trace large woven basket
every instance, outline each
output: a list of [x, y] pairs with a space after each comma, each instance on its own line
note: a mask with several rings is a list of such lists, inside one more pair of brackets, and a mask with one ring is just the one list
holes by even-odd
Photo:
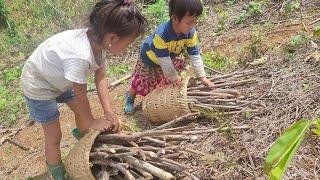
[[89, 160], [89, 156], [92, 146], [93, 145], [96, 138], [100, 133], [101, 132], [97, 131], [92, 130], [83, 137], [71, 150], [68, 155], [64, 164], [67, 172], [71, 180], [95, 180], [94, 176], [92, 174], [90, 167]]
[[156, 89], [149, 93], [144, 99], [142, 105], [142, 110], [144, 115], [149, 120], [153, 122], [160, 123], [164, 123], [191, 112], [188, 105], [187, 96], [187, 88], [189, 83], [194, 83], [194, 79], [189, 77], [184, 79], [181, 87], [175, 87], [172, 85], [167, 86], [165, 89]]

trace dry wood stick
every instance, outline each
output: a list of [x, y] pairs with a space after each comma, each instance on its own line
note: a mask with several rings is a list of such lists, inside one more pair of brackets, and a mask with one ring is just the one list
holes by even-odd
[[185, 169], [173, 164], [166, 162], [160, 162], [150, 161], [146, 161], [149, 163], [154, 165], [158, 167], [166, 170], [173, 171], [183, 172]]
[[140, 168], [136, 167], [133, 168], [138, 171], [144, 178], [144, 179], [148, 180], [149, 178], [150, 180], [153, 179], [152, 173], [151, 175], [149, 172], [148, 172]]
[[320, 21], [320, 18], [317, 19], [312, 22], [307, 25], [310, 26]]
[[99, 157], [104, 158], [120, 158], [126, 156], [130, 156], [137, 155], [138, 153], [138, 149], [134, 150], [132, 150], [129, 152], [114, 154], [109, 154], [101, 151], [95, 152], [91, 152], [89, 155], [90, 158], [101, 158]]
[[134, 176], [131, 174], [129, 170], [118, 164], [114, 161], [109, 159], [106, 159], [102, 160], [96, 160], [91, 163], [101, 165], [108, 166], [114, 168], [118, 170], [123, 174], [124, 174], [126, 179], [129, 180], [135, 180]]
[[235, 126], [228, 128], [230, 127], [225, 127], [220, 129], [218, 128], [203, 130], [194, 131], [190, 131], [182, 132], [182, 134], [189, 135], [202, 134], [207, 133], [211, 133], [221, 130], [219, 131], [233, 130], [244, 129], [248, 129], [251, 127], [248, 125], [244, 125], [242, 126]]
[[181, 164], [173, 160], [167, 158], [161, 157], [163, 158], [157, 158], [163, 162], [165, 162], [173, 164], [182, 168], [185, 169], [189, 168], [187, 165]]
[[[167, 141], [180, 141], [191, 140], [195, 140], [199, 137], [195, 136], [191, 136], [179, 135], [165, 135], [163, 136], [158, 136], [154, 138], [164, 139], [162, 140]], [[189, 128], [188, 130], [190, 130]]]
[[190, 104], [191, 107], [200, 108], [205, 109], [211, 111], [213, 111], [213, 108], [211, 107], [200, 104]]
[[162, 130], [170, 131], [179, 132], [184, 131], [184, 130], [193, 128], [193, 126], [191, 125], [187, 125], [189, 126], [183, 126], [174, 128], [170, 128], [164, 129]]
[[160, 156], [162, 157], [170, 159], [176, 159], [180, 157], [180, 153], [171, 153], [173, 154], [168, 154]]
[[21, 144], [17, 141], [10, 139], [10, 137], [8, 136], [6, 136], [0, 139], [0, 145], [2, 145], [6, 142], [7, 142], [16, 146], [23, 150], [28, 151], [30, 150], [30, 148], [25, 146]]
[[144, 161], [146, 160], [146, 156], [144, 152], [139, 146], [139, 145], [134, 142], [129, 142], [130, 144], [131, 145], [136, 148], [137, 148], [140, 155]]
[[242, 112], [250, 112], [254, 113], [255, 112], [259, 112], [259, 110], [247, 109], [243, 109], [239, 111], [236, 111], [224, 112], [221, 114], [226, 115], [236, 115]]
[[172, 152], [172, 151], [177, 149], [179, 146], [175, 146], [159, 147], [147, 146], [149, 145], [140, 147], [142, 150], [149, 151], [154, 151], [158, 152], [163, 150], [167, 152], [168, 150], [168, 152]]
[[152, 129], [153, 130], [162, 130], [166, 128], [171, 127], [171, 126], [187, 119], [189, 120], [196, 119], [197, 116], [201, 114], [197, 112], [198, 113], [190, 113], [186, 115], [180, 117], [174, 120], [168, 122], [157, 127]]
[[109, 86], [109, 88], [113, 88], [125, 81], [131, 78], [132, 76], [133, 75], [129, 74], [116, 81], [111, 83]]
[[133, 141], [137, 139], [139, 137], [135, 137], [131, 135], [118, 133], [119, 134], [109, 134], [99, 135], [96, 140], [99, 141], [104, 141], [119, 140], [129, 141]]
[[100, 171], [101, 176], [102, 180], [109, 180], [110, 178], [110, 176], [108, 172], [107, 171], [106, 167], [105, 166], [101, 166], [102, 170], [103, 171]]
[[211, 68], [207, 66], [205, 66], [203, 67], [215, 73], [220, 74], [225, 74], [221, 72]]
[[174, 176], [170, 173], [163, 170], [157, 167], [152, 165], [149, 163], [142, 161], [131, 156], [126, 156], [128, 157], [124, 157], [124, 160], [132, 166], [135, 167], [137, 167], [146, 171], [156, 176], [161, 179], [168, 180], [174, 179]]
[[215, 85], [215, 87], [219, 88], [222, 87], [227, 87], [225, 86], [230, 87], [234, 87], [243, 85], [257, 82], [257, 80], [255, 79], [247, 79], [249, 80], [244, 80], [238, 81], [227, 83]]
[[201, 105], [202, 105], [214, 108], [225, 109], [241, 109], [241, 107], [239, 106], [235, 106], [227, 105], [229, 106], [225, 105], [221, 105], [207, 104], [201, 103]]
[[96, 141], [105, 141], [107, 142], [113, 140], [123, 140], [128, 142], [133, 141], [135, 141], [142, 137], [147, 136], [154, 136], [166, 134], [174, 134], [173, 132], [165, 130], [160, 130], [156, 131], [152, 130], [146, 130], [148, 131], [144, 131], [133, 134], [126, 134], [122, 133], [114, 134], [105, 134], [99, 135], [96, 139]]
[[190, 96], [188, 97], [193, 96], [212, 96], [225, 97], [234, 98], [235, 96], [231, 94], [222, 93], [208, 92], [187, 92], [187, 96]]
[[[95, 152], [103, 152], [112, 153], [116, 153], [118, 149], [113, 148], [109, 147], [111, 148], [105, 147], [96, 147], [92, 148], [92, 151]], [[130, 151], [128, 147], [128, 149], [124, 148], [123, 149], [126, 151]], [[122, 148], [120, 149], [122, 150]]]
[[148, 137], [142, 137], [143, 140], [145, 140], [158, 144], [162, 146], [166, 146], [166, 145], [165, 141], [159, 140], [154, 138]]
[[255, 179], [258, 179], [258, 177], [255, 171], [255, 166], [252, 158], [250, 153], [246, 147], [245, 149], [247, 152], [251, 166], [253, 173], [255, 177]]
[[143, 178], [137, 171], [136, 169], [131, 169], [129, 170], [132, 175], [137, 179], [135, 180], [139, 179], [137, 180], [142, 180]]

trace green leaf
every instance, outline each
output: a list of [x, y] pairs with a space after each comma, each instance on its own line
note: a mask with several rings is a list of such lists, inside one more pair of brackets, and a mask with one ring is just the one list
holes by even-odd
[[288, 128], [284, 134], [278, 138], [269, 151], [264, 166], [264, 170], [266, 174], [268, 174], [270, 179], [275, 180], [281, 179], [295, 153], [299, 147], [304, 138], [306, 133], [311, 125], [312, 121], [308, 120], [300, 120], [292, 125], [290, 128]]
[[317, 26], [314, 31], [313, 34], [315, 36], [320, 36], [320, 26]]
[[294, 2], [296, 3], [292, 3], [292, 7], [297, 10], [300, 9], [300, 2], [298, 1]]
[[317, 120], [316, 119], [314, 124], [316, 125], [316, 129], [311, 130], [317, 135], [320, 136], [320, 119]]

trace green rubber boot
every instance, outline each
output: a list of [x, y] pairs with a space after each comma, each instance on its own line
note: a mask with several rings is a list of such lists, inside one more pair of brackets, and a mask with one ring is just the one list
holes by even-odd
[[47, 163], [47, 168], [53, 180], [66, 180], [68, 179], [66, 171], [64, 166], [62, 162], [58, 163], [60, 164], [54, 165], [48, 165]]
[[78, 140], [80, 140], [84, 135], [84, 133], [80, 132], [81, 131], [77, 128], [73, 128], [75, 129], [72, 129], [72, 133], [73, 137], [77, 139]]

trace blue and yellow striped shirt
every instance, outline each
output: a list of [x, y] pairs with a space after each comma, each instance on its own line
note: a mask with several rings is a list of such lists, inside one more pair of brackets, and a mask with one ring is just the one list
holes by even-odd
[[142, 61], [147, 65], [153, 67], [159, 64], [157, 57], [161, 58], [164, 57], [170, 57], [172, 59], [180, 54], [183, 50], [187, 50], [188, 55], [196, 55], [200, 54], [199, 49], [197, 42], [197, 31], [193, 28], [189, 33], [181, 35], [177, 35], [173, 30], [170, 20], [168, 22], [161, 24], [152, 35], [149, 36], [143, 43], [141, 47], [140, 57]]

